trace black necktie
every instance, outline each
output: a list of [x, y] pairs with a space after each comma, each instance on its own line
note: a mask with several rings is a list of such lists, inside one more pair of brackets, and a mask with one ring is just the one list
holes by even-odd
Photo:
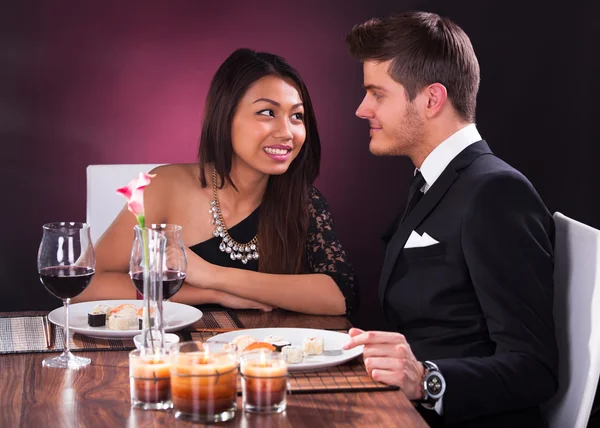
[[424, 194], [420, 190], [426, 182], [419, 171], [413, 178], [409, 191], [407, 204], [403, 214], [398, 214], [382, 237], [383, 241], [388, 244], [402, 222], [416, 204]]
[[419, 170], [414, 177], [409, 190], [408, 199], [405, 211], [402, 220], [403, 221], [422, 197], [424, 193], [420, 190], [426, 182]]

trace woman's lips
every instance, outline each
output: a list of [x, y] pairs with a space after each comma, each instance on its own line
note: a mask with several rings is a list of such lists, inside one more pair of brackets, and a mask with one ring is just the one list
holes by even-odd
[[292, 151], [290, 147], [286, 146], [268, 146], [262, 150], [271, 158], [278, 161], [284, 161], [288, 159]]

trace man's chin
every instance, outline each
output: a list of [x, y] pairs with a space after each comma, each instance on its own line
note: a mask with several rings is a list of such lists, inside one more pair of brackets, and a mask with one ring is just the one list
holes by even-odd
[[379, 143], [375, 141], [372, 139], [369, 145], [369, 149], [370, 153], [376, 156], [389, 156], [393, 155], [392, 151], [390, 147]]

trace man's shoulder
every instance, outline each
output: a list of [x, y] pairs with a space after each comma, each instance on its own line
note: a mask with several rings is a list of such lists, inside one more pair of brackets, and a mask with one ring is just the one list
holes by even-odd
[[524, 183], [531, 187], [531, 183], [525, 175], [517, 169], [493, 153], [489, 153], [489, 156], [481, 156], [476, 159], [466, 168], [460, 174], [462, 178], [467, 179], [476, 183], [480, 186], [499, 185], [517, 182]]
[[510, 207], [514, 208], [518, 206], [535, 206], [545, 212], [547, 209], [540, 195], [535, 187], [525, 175], [498, 157], [493, 156], [483, 156], [478, 159], [460, 175], [463, 183], [468, 190], [468, 204], [480, 207], [493, 207], [497, 210]]

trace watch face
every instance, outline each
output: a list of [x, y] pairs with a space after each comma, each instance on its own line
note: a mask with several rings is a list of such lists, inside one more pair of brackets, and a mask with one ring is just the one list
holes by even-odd
[[443, 381], [440, 376], [434, 373], [429, 376], [426, 383], [427, 387], [427, 391], [430, 396], [435, 397], [443, 392]]

